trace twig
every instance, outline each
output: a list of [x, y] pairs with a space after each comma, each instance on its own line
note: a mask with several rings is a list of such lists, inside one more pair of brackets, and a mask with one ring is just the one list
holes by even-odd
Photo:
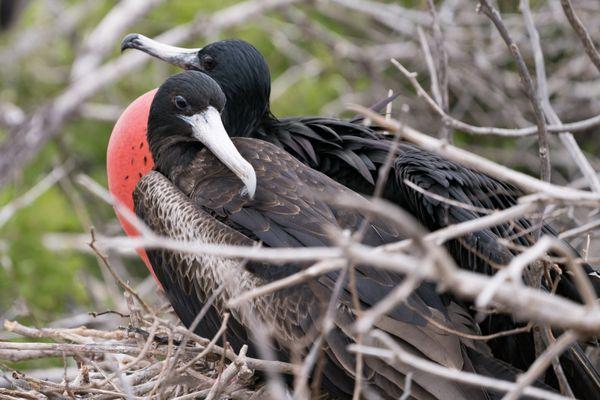
[[[347, 264], [340, 272], [337, 277], [336, 281], [328, 302], [325, 314], [320, 323], [321, 325], [318, 336], [310, 348], [309, 352], [303, 360], [301, 368], [295, 378], [294, 385], [294, 396], [297, 398], [309, 399], [309, 394], [307, 382], [315, 364], [318, 356], [323, 349], [323, 342], [335, 326], [336, 313], [338, 309], [340, 293], [345, 286], [350, 265]], [[350, 240], [348, 236], [344, 238]]]
[[566, 17], [578, 36], [584, 47], [586, 53], [600, 73], [600, 54], [593, 41], [589, 33], [578, 16], [576, 14], [572, 5], [571, 0], [561, 0], [561, 4]]
[[547, 348], [535, 361], [530, 367], [527, 372], [518, 378], [516, 386], [505, 395], [502, 400], [517, 400], [525, 390], [527, 388], [543, 373], [553, 360], [561, 354], [577, 340], [577, 335], [571, 331], [567, 331], [555, 342], [549, 346]]
[[[401, 348], [393, 339], [383, 332], [378, 330], [371, 331], [371, 336], [383, 342], [390, 350], [376, 347], [352, 345], [348, 346], [349, 351], [356, 352], [361, 352], [366, 355], [385, 358], [391, 361], [397, 360], [407, 364], [419, 370], [442, 378], [449, 379], [471, 385], [488, 388], [503, 392], [507, 392], [515, 388], [516, 384], [514, 383], [454, 369], [447, 368], [435, 363], [413, 355]], [[567, 398], [558, 394], [549, 391], [531, 387], [526, 387], [523, 393], [529, 396], [540, 399], [549, 400], [567, 400]]]
[[486, 308], [490, 302], [498, 288], [509, 280], [517, 287], [522, 286], [523, 270], [547, 252], [551, 248], [552, 242], [549, 237], [544, 236], [531, 247], [524, 252], [516, 256], [511, 260], [510, 264], [495, 274], [491, 279], [489, 284], [480, 294], [477, 298], [475, 303], [478, 308]]
[[[575, 398], [571, 387], [558, 357], [554, 357], [552, 360], [552, 365], [560, 387], [561, 393], [569, 397]], [[557, 341], [553, 336], [552, 331], [549, 327], [545, 326], [541, 332], [545, 343], [546, 348]]]
[[137, 293], [132, 287], [122, 280], [118, 274], [114, 270], [110, 264], [106, 256], [100, 252], [100, 251], [96, 246], [96, 240], [94, 231], [92, 228], [91, 233], [92, 239], [89, 245], [96, 255], [99, 257], [103, 264], [108, 270], [117, 283], [125, 290], [133, 296], [136, 300], [142, 307], [146, 313], [154, 314], [152, 309]]
[[223, 387], [231, 381], [234, 377], [236, 375], [247, 369], [246, 362], [246, 354], [248, 349], [248, 345], [243, 345], [239, 352], [238, 356], [225, 370], [220, 376], [210, 390], [205, 400], [214, 400], [218, 398], [219, 394], [223, 391]]
[[[444, 43], [444, 37], [434, 2], [431, 0], [427, 0], [427, 4], [432, 18], [432, 27], [435, 44], [436, 64], [434, 72], [437, 76], [436, 82], [438, 86], [438, 92], [441, 94], [438, 103], [445, 112], [448, 112], [449, 108], [448, 74], [448, 59]], [[452, 143], [452, 133], [447, 126], [443, 126], [441, 132], [441, 138], [447, 142]]]
[[582, 225], [563, 232], [558, 235], [559, 238], [564, 240], [575, 237], [594, 230], [600, 226], [600, 219], [597, 219]]
[[516, 64], [525, 92], [529, 98], [535, 117], [538, 130], [538, 140], [540, 163], [540, 179], [546, 182], [550, 182], [551, 172], [550, 157], [547, 136], [546, 122], [543, 114], [541, 102], [538, 91], [534, 87], [533, 81], [518, 47], [511, 37], [497, 10], [489, 4], [488, 0], [479, 0], [480, 8], [485, 15], [490, 19], [495, 26], [508, 47]]
[[426, 135], [407, 126], [402, 126], [393, 120], [389, 121], [368, 109], [357, 105], [353, 105], [348, 108], [370, 118], [377, 124], [391, 131], [402, 131], [403, 139], [418, 145], [424, 149], [446, 157], [454, 161], [488, 174], [517, 186], [527, 193], [541, 192], [552, 198], [559, 200], [574, 201], [588, 200], [593, 202], [600, 200], [600, 196], [595, 193], [572, 189], [548, 183], [511, 169], [469, 152]]
[[0, 209], [0, 228], [18, 211], [28, 206], [53, 186], [58, 181], [63, 177], [64, 177], [70, 168], [70, 165], [67, 164], [54, 168], [51, 172], [38, 182], [23, 195], [15, 199]]
[[204, 350], [178, 369], [178, 372], [183, 372], [192, 366], [201, 359], [211, 352], [212, 348], [225, 332], [227, 328], [227, 324], [229, 317], [230, 313], [224, 313], [223, 320], [219, 329], [205, 348]]
[[[403, 282], [399, 285], [385, 297], [374, 306], [363, 313], [361, 317], [355, 322], [355, 330], [361, 334], [365, 334], [369, 331], [379, 318], [396, 307], [400, 303], [406, 302], [406, 300], [420, 284], [421, 282], [419, 275], [411, 274], [406, 277]], [[421, 266], [421, 268], [431, 269], [433, 266], [427, 267]], [[424, 264], [431, 264], [431, 260], [424, 262]]]
[[[490, 227], [520, 217], [537, 208], [535, 203], [526, 202], [500, 211], [495, 212], [486, 216], [451, 225], [430, 233], [423, 237], [423, 240], [431, 242], [439, 245], [443, 244], [449, 240], [460, 237], [466, 234]], [[396, 251], [404, 249], [412, 244], [412, 240], [408, 239], [402, 241], [381, 246], [382, 249], [388, 251]]]
[[[195, 331], [199, 324], [203, 319], [210, 308], [212, 307], [215, 300], [224, 289], [223, 285], [222, 287], [214, 291], [202, 307], [188, 328], [188, 334], [184, 335], [179, 344], [179, 347], [172, 358], [171, 363], [172, 367], [166, 375], [165, 379], [168, 380], [170, 376], [175, 370], [175, 366], [178, 359], [181, 355], [190, 338], [190, 333]], [[207, 354], [215, 343], [216, 341], [216, 336], [220, 336], [226, 328], [229, 317], [229, 313], [224, 313], [221, 327], [215, 336], [211, 340], [205, 349], [201, 354]]]
[[433, 193], [422, 188], [408, 179], [404, 179], [404, 183], [412, 189], [426, 196], [441, 202], [447, 204], [460, 208], [487, 215], [494, 213], [496, 210], [479, 207], [464, 203]]
[[[543, 52], [542, 51], [538, 32], [535, 26], [529, 5], [529, 0], [520, 0], [520, 8], [523, 14], [533, 51], [534, 55], [538, 92], [541, 99], [542, 110], [547, 119], [552, 123], [560, 126], [562, 122], [551, 105], [548, 91]], [[585, 156], [570, 132], [563, 132], [559, 134], [561, 140], [585, 177], [588, 181], [593, 191], [600, 192], [600, 180], [590, 163]]]
[[[505, 137], [521, 137], [533, 135], [538, 132], [538, 128], [535, 126], [513, 129], [493, 127], [482, 127], [469, 124], [459, 120], [451, 116], [443, 110], [431, 96], [426, 92], [417, 79], [417, 74], [413, 72], [409, 72], [401, 63], [394, 59], [390, 60], [409, 81], [417, 93], [418, 97], [423, 97], [430, 108], [441, 117], [444, 124], [455, 129], [468, 133], [478, 135], [491, 135]], [[580, 121], [565, 124], [555, 125], [548, 125], [547, 129], [549, 133], [559, 133], [568, 131], [573, 132], [589, 129], [594, 127], [600, 124], [600, 115], [599, 115]]]

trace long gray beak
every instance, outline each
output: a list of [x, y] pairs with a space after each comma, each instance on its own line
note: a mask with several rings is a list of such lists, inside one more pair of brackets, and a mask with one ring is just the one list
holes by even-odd
[[189, 49], [167, 45], [156, 41], [140, 34], [133, 33], [126, 35], [121, 44], [121, 53], [127, 49], [136, 49], [146, 53], [157, 58], [186, 70], [194, 69], [196, 70], [201, 69], [197, 55], [201, 48]]
[[255, 171], [250, 163], [244, 159], [232, 142], [222, 123], [219, 112], [214, 107], [208, 107], [205, 111], [191, 116], [180, 115], [179, 117], [191, 125], [193, 137], [201, 142], [229, 169], [245, 184], [249, 197], [253, 198], [256, 190], [257, 180]]

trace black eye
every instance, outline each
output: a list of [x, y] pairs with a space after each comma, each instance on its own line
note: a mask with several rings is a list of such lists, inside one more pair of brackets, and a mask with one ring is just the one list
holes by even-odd
[[188, 109], [189, 105], [187, 101], [183, 96], [178, 95], [174, 97], [173, 101], [177, 108], [184, 111]]
[[213, 69], [216, 65], [216, 61], [212, 56], [208, 55], [204, 55], [202, 58], [202, 66], [204, 70], [209, 71]]

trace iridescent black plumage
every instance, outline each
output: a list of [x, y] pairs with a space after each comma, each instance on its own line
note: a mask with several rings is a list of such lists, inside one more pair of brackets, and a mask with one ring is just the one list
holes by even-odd
[[[189, 96], [194, 97], [202, 91], [203, 99], [187, 98], [194, 113], [207, 106], [218, 107], [218, 96], [211, 98], [214, 86], [204, 84], [210, 79], [203, 74], [188, 72], [169, 81], [160, 89], [151, 110], [148, 138], [158, 170], [143, 177], [134, 194], [136, 212], [155, 231], [173, 238], [220, 244], [250, 245], [259, 241], [266, 247], [287, 247], [326, 246], [332, 244], [327, 227], [356, 230], [365, 219], [360, 213], [331, 205], [324, 199], [329, 195], [346, 195], [362, 201], [360, 196], [319, 172], [309, 168], [276, 146], [254, 138], [234, 138], [235, 147], [256, 171], [258, 184], [255, 197], [251, 199], [243, 194], [243, 183], [206, 148], [199, 143], [192, 143], [187, 129], [172, 114], [178, 112], [171, 103], [159, 97], [176, 92], [178, 87]], [[516, 370], [492, 358], [485, 343], [450, 334], [438, 324], [476, 335], [478, 330], [464, 307], [450, 296], [440, 295], [432, 284], [423, 283], [407, 300], [376, 322], [375, 326], [391, 335], [409, 351], [446, 366], [514, 379]], [[222, 289], [196, 332], [211, 338], [219, 329], [226, 300], [238, 294], [299, 270], [303, 264], [269, 265], [256, 262], [245, 264], [221, 257], [191, 256], [167, 250], [149, 249], [148, 256], [175, 310], [185, 324], [189, 325], [213, 292]], [[272, 333], [274, 349], [279, 356], [285, 359], [302, 338], [317, 332], [339, 274], [336, 270], [308, 282], [252, 300], [251, 317], [243, 308], [231, 310], [228, 339], [237, 350], [244, 343], [252, 343], [252, 318], [267, 325]], [[495, 394], [432, 376], [397, 363], [389, 364], [368, 356], [365, 361], [365, 379], [371, 389], [384, 398], [398, 398], [402, 393], [406, 373], [414, 371], [412, 394], [415, 399], [495, 399]], [[354, 385], [353, 370], [356, 359], [346, 348], [354, 339], [351, 325], [355, 318], [350, 290], [344, 285], [336, 310], [333, 329], [324, 339], [323, 388], [341, 398], [350, 398]], [[388, 294], [404, 279], [401, 275], [358, 264], [356, 268], [356, 289], [362, 308], [371, 307]], [[363, 242], [372, 245], [386, 244], [404, 237], [397, 227], [380, 218], [374, 217], [367, 227]], [[189, 149], [182, 158], [182, 146]], [[306, 347], [300, 346], [300, 352], [306, 352]], [[433, 318], [439, 326], [429, 323]]]
[[[258, 138], [274, 144], [284, 149], [303, 163], [323, 173], [353, 190], [368, 195], [373, 192], [374, 183], [392, 145], [390, 139], [363, 125], [331, 118], [317, 117], [295, 117], [278, 119], [271, 114], [269, 106], [270, 78], [266, 62], [254, 47], [240, 40], [228, 40], [213, 43], [201, 49], [185, 68], [199, 70], [214, 78], [222, 88], [227, 98], [227, 105], [223, 114], [226, 128], [231, 135]], [[524, 192], [511, 185], [407, 143], [401, 143], [389, 178], [384, 191], [384, 197], [407, 210], [429, 229], [434, 230], [456, 223], [467, 221], [482, 215], [476, 209], [502, 210], [515, 205]], [[495, 265], [506, 264], [517, 252], [499, 243], [500, 238], [509, 239], [519, 246], [529, 246], [535, 242], [535, 229], [531, 230], [531, 222], [524, 217], [477, 231], [447, 243], [448, 250], [462, 268], [490, 274], [496, 270]], [[527, 368], [535, 358], [532, 333], [507, 336], [492, 341], [491, 345], [495, 355], [519, 368]], [[574, 371], [570, 377], [580, 397], [593, 392], [592, 399], [600, 388], [600, 375], [595, 371]], [[484, 333], [494, 333], [514, 328], [519, 325], [508, 316], [494, 316], [481, 323]], [[557, 285], [557, 293], [574, 300], [580, 299], [570, 276], [565, 272]], [[462, 208], [442, 202], [413, 189], [407, 181], [435, 194], [466, 205]], [[598, 293], [600, 293], [600, 280], [589, 265], [584, 265]], [[550, 226], [543, 226], [543, 233], [555, 235]], [[143, 48], [123, 42], [125, 47]]]

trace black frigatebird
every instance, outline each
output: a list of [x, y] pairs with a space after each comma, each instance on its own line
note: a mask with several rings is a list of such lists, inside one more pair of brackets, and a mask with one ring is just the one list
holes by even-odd
[[[201, 71], [215, 79], [222, 88], [228, 101], [222, 115], [224, 126], [231, 136], [259, 138], [281, 147], [305, 164], [316, 169], [353, 190], [367, 195], [373, 192], [375, 181], [392, 145], [390, 138], [380, 134], [377, 130], [339, 119], [319, 117], [276, 118], [269, 110], [270, 76], [268, 65], [260, 53], [252, 45], [240, 40], [226, 40], [213, 43], [199, 49], [186, 49], [164, 45], [138, 34], [130, 34], [122, 41], [122, 49], [135, 48], [184, 69]], [[431, 231], [482, 216], [480, 209], [499, 210], [516, 205], [523, 192], [514, 186], [407, 143], [401, 143], [383, 194], [385, 198], [406, 209]], [[508, 264], [518, 251], [499, 243], [500, 238], [511, 240], [517, 247], [530, 246], [535, 243], [537, 230], [528, 218], [520, 218], [471, 233], [446, 244], [449, 251], [461, 267], [490, 274], [494, 273], [499, 266]], [[490, 344], [496, 356], [521, 369], [527, 369], [535, 359], [533, 336], [530, 332], [493, 339]], [[566, 372], [579, 396], [600, 391], [600, 377], [578, 347], [564, 358]], [[494, 314], [479, 325], [486, 334], [512, 329], [519, 325], [508, 316]], [[549, 271], [550, 280], [559, 279], [557, 293], [580, 302], [580, 297], [567, 270], [560, 277]], [[588, 265], [584, 265], [597, 292], [600, 293], [600, 281], [598, 274]], [[441, 201], [424, 193], [424, 191], [467, 205], [463, 207]], [[541, 233], [555, 235], [555, 231], [549, 226], [544, 226]], [[555, 378], [550, 371], [548, 379], [556, 384]], [[552, 287], [551, 282], [545, 280], [545, 287]], [[423, 191], [416, 191], [412, 185], [420, 187]]]
[[[303, 164], [276, 145], [254, 138], [230, 138], [220, 120], [226, 99], [218, 84], [205, 74], [190, 70], [169, 78], [155, 94], [149, 113], [147, 137], [155, 168], [140, 179], [133, 195], [136, 213], [155, 231], [172, 238], [216, 244], [252, 245], [259, 242], [266, 247], [303, 247], [332, 245], [327, 227], [356, 230], [365, 218], [361, 213], [331, 205], [324, 198], [333, 195], [355, 196], [356, 201], [365, 201], [362, 197], [323, 174]], [[376, 322], [375, 327], [390, 335], [409, 352], [449, 367], [514, 380], [516, 370], [493, 358], [486, 343], [450, 333], [443, 326], [471, 335], [480, 333], [467, 310], [450, 296], [439, 294], [433, 284], [423, 282], [405, 301]], [[300, 270], [303, 264], [272, 265], [211, 256], [197, 256], [161, 249], [148, 249], [147, 253], [152, 266], [178, 316], [188, 327], [213, 293], [219, 293], [196, 331], [206, 337], [213, 337], [219, 329], [228, 299]], [[262, 323], [272, 335], [275, 352], [287, 360], [292, 349], [310, 345], [310, 337], [318, 331], [340, 273], [332, 272], [305, 283], [252, 300], [248, 308], [232, 308], [227, 339], [237, 351], [245, 342], [251, 345], [250, 354], [255, 354], [252, 321]], [[382, 399], [396, 399], [402, 395], [407, 373], [412, 372], [411, 397], [417, 399], [497, 399], [497, 394], [421, 372], [399, 362], [388, 363], [373, 357], [365, 357], [364, 373], [366, 385]], [[354, 386], [355, 357], [346, 347], [355, 341], [352, 325], [356, 318], [350, 288], [345, 283], [335, 308], [332, 330], [324, 336], [321, 387], [338, 398], [351, 398]], [[403, 281], [402, 275], [363, 265], [356, 265], [356, 292], [362, 309], [371, 307]], [[398, 228], [379, 217], [372, 217], [365, 232], [364, 243], [374, 246], [402, 239]]]

